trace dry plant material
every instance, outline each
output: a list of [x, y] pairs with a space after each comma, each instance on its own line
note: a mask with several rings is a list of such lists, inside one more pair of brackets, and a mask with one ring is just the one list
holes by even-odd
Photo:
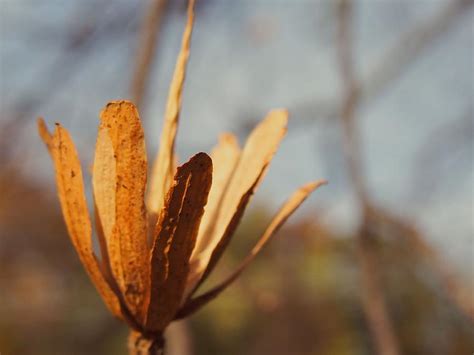
[[193, 20], [193, 1], [190, 1], [186, 28], [171, 86], [159, 150], [151, 176], [151, 184], [147, 184], [147, 159], [142, 125], [135, 105], [127, 101], [116, 101], [108, 103], [101, 113], [92, 174], [92, 180], [96, 225], [101, 254], [100, 260], [94, 254], [92, 246], [92, 228], [85, 196], [81, 167], [76, 150], [68, 132], [57, 123], [54, 134], [49, 133], [43, 119], [38, 120], [39, 133], [48, 148], [55, 166], [57, 187], [62, 211], [70, 237], [85, 268], [104, 301], [113, 314], [126, 322], [132, 329], [129, 344], [131, 353], [140, 353], [138, 348], [161, 349], [163, 343], [162, 332], [174, 320], [191, 314], [215, 297], [234, 281], [293, 212], [324, 180], [308, 184], [299, 189], [282, 207], [248, 256], [230, 276], [204, 294], [196, 297], [196, 291], [216, 265], [232, 237], [251, 197], [264, 176], [281, 140], [286, 133], [287, 115], [286, 110], [274, 110], [255, 128], [242, 149], [232, 134], [222, 134], [210, 157], [205, 153], [199, 153], [177, 168], [174, 144], [177, 131], [185, 72], [188, 59]]

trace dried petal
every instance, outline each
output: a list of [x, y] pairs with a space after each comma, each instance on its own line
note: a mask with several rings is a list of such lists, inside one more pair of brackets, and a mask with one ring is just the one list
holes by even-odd
[[302, 187], [298, 190], [284, 203], [267, 228], [262, 236], [246, 258], [242, 262], [235, 271], [231, 274], [223, 281], [207, 292], [195, 298], [188, 301], [179, 312], [177, 318], [185, 317], [193, 313], [210, 301], [216, 297], [233, 282], [254, 259], [256, 256], [275, 234], [288, 218], [315, 189], [327, 182], [322, 180], [316, 182], [310, 183]]
[[[115, 210], [115, 217], [110, 210], [111, 206], [107, 206], [104, 200], [98, 207], [105, 234], [108, 239], [108, 249], [112, 272], [124, 296], [130, 310], [139, 320], [142, 316], [144, 296], [149, 275], [146, 212], [144, 200], [147, 172], [147, 164], [143, 130], [136, 107], [130, 102], [124, 101], [116, 101], [108, 104], [101, 113], [101, 129], [99, 133], [98, 151], [99, 164], [98, 173], [103, 165], [112, 167], [109, 146], [103, 135], [108, 133], [115, 155], [115, 179], [110, 176], [111, 172], [104, 171], [104, 180], [95, 184], [100, 197], [104, 194], [109, 192], [115, 181]], [[102, 212], [106, 217], [102, 221]], [[111, 224], [114, 218], [116, 223]]]
[[101, 272], [103, 273], [104, 277], [107, 281], [113, 290], [116, 294], [120, 294], [120, 291], [116, 284], [116, 282], [112, 274], [110, 266], [110, 260], [108, 255], [107, 244], [99, 214], [96, 202], [94, 200], [94, 215], [97, 237], [101, 253], [101, 260], [100, 264]]
[[209, 195], [208, 202], [205, 209], [198, 235], [195, 248], [191, 257], [191, 266], [188, 283], [190, 287], [185, 293], [186, 297], [192, 287], [196, 284], [206, 265], [203, 264], [203, 259], [199, 257], [201, 252], [212, 242], [210, 238], [215, 237], [213, 231], [220, 212], [220, 205], [226, 189], [240, 157], [240, 149], [236, 137], [228, 132], [220, 136], [218, 145], [212, 150], [211, 155], [213, 163], [213, 181]]
[[40, 136], [47, 148], [50, 154], [52, 154], [52, 136], [47, 127], [43, 118], [41, 117], [40, 116], [37, 120], [38, 131]]
[[194, 248], [199, 227], [206, 203], [212, 180], [212, 159], [204, 153], [199, 153], [190, 159], [190, 161], [178, 168], [175, 178], [175, 183], [168, 194], [166, 203], [160, 214], [151, 255], [151, 283], [145, 328], [149, 331], [162, 331], [173, 318], [179, 306], [186, 283], [189, 270], [189, 261], [191, 253]]
[[63, 214], [69, 235], [82, 263], [102, 298], [108, 307], [115, 316], [122, 318], [121, 310], [119, 301], [116, 295], [112, 290], [101, 272], [96, 258], [93, 252], [92, 243], [92, 235], [91, 224], [86, 203], [83, 182], [82, 171], [76, 150], [68, 132], [58, 124], [52, 137], [43, 124], [42, 134], [40, 129], [40, 133], [42, 137], [49, 145], [55, 168], [58, 193]]
[[109, 253], [109, 249], [114, 249], [110, 246], [112, 239], [112, 233], [115, 222], [116, 203], [115, 199], [116, 181], [116, 165], [114, 149], [107, 127], [102, 123], [99, 128], [95, 152], [94, 163], [91, 168], [92, 172], [92, 180], [94, 200], [95, 221], [102, 259], [102, 271], [105, 277], [114, 290], [120, 292], [118, 286], [111, 270]]
[[215, 222], [215, 226], [209, 238], [210, 242], [200, 254], [201, 263], [206, 266], [197, 284], [193, 287], [194, 291], [199, 287], [213, 269], [230, 241], [248, 203], [256, 188], [266, 172], [268, 166], [281, 140], [286, 132], [287, 114], [286, 110], [273, 110], [267, 116], [253, 131], [246, 142], [239, 161], [220, 205], [221, 210]]
[[159, 151], [153, 166], [150, 188], [147, 198], [147, 206], [151, 213], [158, 213], [161, 209], [164, 203], [165, 196], [171, 185], [175, 172], [174, 166], [175, 156], [174, 148], [181, 106], [183, 85], [185, 79], [187, 62], [188, 62], [191, 37], [194, 18], [194, 0], [190, 0], [188, 6], [188, 17], [186, 27], [183, 35], [181, 49], [177, 61], [170, 88], [165, 114], [165, 119], [160, 141]]
[[116, 163], [114, 149], [112, 141], [109, 135], [108, 129], [103, 122], [99, 128], [96, 145], [92, 176], [92, 180], [95, 203], [102, 228], [107, 245], [110, 247], [111, 236], [116, 217], [116, 200], [115, 196], [116, 184]]

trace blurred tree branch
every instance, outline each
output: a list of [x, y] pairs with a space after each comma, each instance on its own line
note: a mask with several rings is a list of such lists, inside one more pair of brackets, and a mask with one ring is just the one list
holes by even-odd
[[413, 63], [430, 45], [451, 27], [458, 23], [459, 16], [465, 13], [468, 8], [474, 4], [474, 0], [452, 0], [440, 10], [436, 14], [405, 32], [399, 38], [392, 47], [388, 49], [368, 76], [359, 89], [362, 100], [365, 101], [377, 97], [405, 71], [409, 68], [409, 64]]
[[442, 286], [443, 291], [449, 299], [468, 320], [474, 321], [474, 301], [472, 297], [472, 291], [465, 287], [451, 267], [430, 244], [426, 242], [425, 237], [410, 223], [393, 215], [389, 212], [381, 208], [370, 209], [370, 219], [374, 230], [381, 231], [386, 235], [394, 239], [405, 238], [410, 248], [415, 251], [422, 259], [422, 260], [439, 280]]
[[425, 141], [421, 143], [413, 165], [412, 182], [408, 194], [407, 199], [410, 203], [415, 204], [420, 207], [424, 207], [440, 189], [440, 183], [445, 182], [446, 171], [445, 167], [447, 163], [456, 164], [454, 167], [449, 165], [449, 177], [453, 177], [452, 170], [460, 173], [464, 170], [468, 173], [469, 169], [455, 169], [463, 164], [472, 164], [473, 153], [472, 146], [474, 140], [473, 107], [469, 107], [461, 117], [447, 122], [434, 129]]
[[140, 31], [134, 73], [130, 87], [131, 97], [138, 108], [141, 108], [147, 86], [149, 75], [155, 54], [159, 34], [159, 30], [165, 10], [167, 2], [167, 0], [150, 0], [149, 4], [146, 8]]
[[61, 51], [50, 65], [30, 80], [34, 85], [28, 83], [27, 87], [38, 87], [38, 83], [47, 83], [47, 87], [40, 93], [27, 90], [14, 96], [18, 100], [12, 101], [10, 105], [1, 109], [6, 111], [3, 116], [15, 121], [28, 121], [36, 114], [41, 111], [41, 106], [49, 102], [76, 76], [88, 57], [94, 54], [97, 47], [104, 43], [110, 45], [113, 39], [118, 40], [123, 39], [123, 35], [130, 32], [129, 25], [133, 22], [134, 18], [130, 16], [131, 7], [125, 7], [119, 11], [116, 11], [115, 16], [109, 16], [96, 18], [92, 15], [98, 12], [107, 13], [109, 9], [116, 9], [116, 6], [103, 3], [95, 4], [85, 9], [82, 15], [87, 21], [67, 32], [64, 39]]
[[[359, 104], [364, 104], [375, 99], [388, 89], [390, 85], [406, 71], [413, 62], [421, 55], [442, 35], [456, 24], [458, 19], [474, 4], [474, 0], [452, 0], [430, 18], [415, 25], [404, 33], [388, 48], [365, 78], [361, 79], [357, 84], [355, 91]], [[293, 116], [298, 118], [294, 124], [301, 125], [319, 119], [331, 120], [337, 118], [339, 111], [339, 103], [337, 99], [320, 99], [294, 105], [290, 110]]]
[[[393, 332], [384, 304], [383, 296], [378, 279], [376, 257], [371, 246], [371, 240], [375, 235], [373, 230], [380, 222], [390, 226], [393, 233], [400, 237], [407, 238], [410, 244], [424, 259], [442, 283], [444, 291], [452, 302], [472, 321], [474, 317], [474, 307], [469, 298], [469, 291], [464, 287], [450, 267], [414, 228], [409, 228], [407, 223], [392, 217], [378, 206], [374, 205], [368, 195], [363, 172], [363, 165], [355, 116], [355, 112], [360, 102], [361, 92], [353, 71], [353, 62], [350, 37], [350, 19], [351, 1], [342, 0], [338, 9], [338, 39], [337, 44], [339, 65], [344, 87], [343, 100], [340, 111], [340, 118], [342, 123], [344, 151], [349, 174], [363, 211], [363, 220], [359, 235], [359, 254], [362, 271], [362, 279], [365, 293], [364, 302], [368, 319], [373, 333], [378, 344], [379, 353], [396, 354], [398, 352]], [[468, 128], [472, 127], [471, 116], [471, 111], [464, 117], [448, 135], [447, 140], [452, 140], [453, 136], [459, 141], [460, 135], [470, 137]], [[446, 25], [446, 18], [450, 18], [462, 8], [473, 3], [472, 1], [455, 1], [450, 2], [444, 15], [438, 15], [433, 23]], [[440, 31], [438, 27], [428, 26], [422, 34], [414, 37], [428, 39], [426, 31], [430, 33]], [[446, 129], [441, 129], [443, 135], [447, 133]], [[436, 145], [439, 146], [439, 136], [436, 140]]]
[[399, 346], [394, 330], [393, 325], [388, 313], [378, 270], [377, 254], [373, 247], [373, 236], [369, 217], [370, 203], [362, 171], [362, 165], [359, 138], [355, 116], [360, 94], [354, 71], [352, 41], [351, 37], [352, 29], [352, 2], [348, 0], [339, 0], [337, 12], [337, 47], [339, 67], [344, 91], [340, 111], [340, 116], [344, 138], [344, 153], [350, 177], [363, 212], [363, 221], [357, 236], [357, 254], [359, 259], [362, 303], [368, 325], [374, 340], [374, 344], [378, 354], [387, 355], [395, 355], [400, 354]]

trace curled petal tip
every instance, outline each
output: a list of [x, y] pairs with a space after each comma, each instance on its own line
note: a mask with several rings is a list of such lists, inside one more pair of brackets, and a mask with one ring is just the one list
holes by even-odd
[[323, 185], [327, 185], [328, 183], [328, 181], [323, 179], [319, 179], [321, 180], [318, 180], [308, 183], [302, 187], [303, 189], [308, 191], [312, 191]]
[[271, 115], [280, 119], [286, 122], [287, 122], [289, 114], [288, 110], [285, 108], [277, 108], [279, 109], [274, 109], [270, 111]]

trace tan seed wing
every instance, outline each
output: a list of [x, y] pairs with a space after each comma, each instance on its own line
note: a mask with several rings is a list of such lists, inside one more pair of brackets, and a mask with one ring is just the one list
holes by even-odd
[[149, 211], [156, 214], [160, 211], [164, 203], [165, 196], [172, 183], [175, 172], [173, 168], [175, 159], [174, 145], [177, 132], [182, 98], [182, 93], [189, 53], [194, 16], [194, 0], [190, 0], [188, 6], [188, 17], [186, 27], [183, 35], [181, 49], [177, 61], [170, 88], [165, 114], [164, 124], [161, 136], [158, 154], [154, 163], [152, 171], [150, 189], [147, 196], [147, 206]]
[[208, 203], [206, 206], [205, 213], [202, 220], [195, 249], [193, 252], [193, 257], [196, 256], [209, 244], [212, 230], [218, 217], [220, 203], [226, 189], [227, 188], [240, 156], [240, 149], [236, 137], [231, 134], [227, 133], [220, 136], [218, 145], [212, 150], [211, 155], [213, 163], [213, 183], [209, 195]]
[[220, 135], [218, 144], [211, 152], [212, 163], [213, 167], [212, 178], [212, 185], [208, 200], [197, 238], [195, 247], [191, 256], [191, 262], [187, 285], [184, 294], [184, 298], [187, 298], [199, 281], [206, 267], [205, 260], [200, 255], [212, 241], [213, 231], [219, 218], [220, 205], [225, 192], [229, 184], [230, 180], [239, 160], [240, 154], [240, 149], [236, 138], [233, 134], [225, 133]]
[[119, 300], [109, 286], [100, 270], [99, 265], [93, 253], [92, 244], [92, 230], [85, 197], [83, 182], [82, 171], [76, 150], [68, 132], [57, 124], [54, 135], [50, 135], [43, 123], [43, 128], [40, 128], [40, 134], [50, 150], [55, 167], [57, 189], [62, 210], [68, 233], [77, 252], [81, 261], [99, 293], [109, 309], [117, 317], [122, 318]]
[[[141, 318], [143, 309], [143, 301], [149, 277], [146, 212], [144, 200], [147, 174], [147, 166], [146, 153], [143, 130], [136, 107], [131, 102], [123, 101], [116, 101], [108, 104], [101, 113], [101, 130], [99, 138], [107, 131], [112, 143], [115, 156], [115, 222], [111, 228], [113, 216], [107, 203], [103, 201], [99, 208], [99, 212], [107, 213], [107, 230], [104, 224], [104, 233], [110, 233], [108, 249], [112, 272], [122, 292], [130, 310], [136, 317]], [[105, 171], [106, 180], [96, 183], [97, 191], [103, 190], [99, 195], [108, 192], [111, 188], [110, 183], [114, 180], [107, 180]], [[97, 155], [110, 154], [110, 151], [101, 150]], [[110, 161], [110, 156], [104, 156], [101, 165], [106, 161]], [[102, 144], [103, 140], [97, 143]]]
[[47, 148], [50, 154], [52, 155], [53, 144], [52, 141], [52, 136], [48, 130], [48, 129], [44, 120], [41, 116], [37, 120], [38, 131], [40, 136]]
[[279, 229], [290, 216], [313, 191], [320, 186], [326, 183], [326, 182], [322, 180], [316, 182], [310, 183], [297, 190], [284, 204], [277, 213], [257, 243], [246, 258], [242, 262], [235, 271], [226, 278], [226, 279], [210, 290], [202, 295], [190, 300], [183, 307], [178, 314], [178, 318], [185, 317], [193, 313], [210, 301], [216, 297], [236, 279], [251, 262], [262, 249], [276, 233]]
[[116, 163], [113, 144], [106, 126], [103, 122], [99, 128], [98, 136], [97, 138], [93, 168], [92, 178], [94, 197], [103, 232], [107, 245], [111, 242], [112, 229], [115, 223], [115, 217], [116, 200], [115, 196], [116, 184]]
[[107, 244], [102, 225], [98, 211], [97, 205], [94, 201], [94, 216], [96, 231], [100, 249], [101, 254], [101, 258], [100, 267], [104, 277], [107, 281], [115, 293], [119, 294], [120, 292], [118, 287], [116, 287], [116, 282], [112, 274], [110, 267], [110, 260], [108, 255]]
[[109, 134], [108, 129], [104, 124], [100, 124], [95, 150], [94, 163], [92, 167], [92, 181], [94, 200], [95, 222], [102, 258], [102, 270], [104, 275], [114, 290], [119, 292], [118, 286], [111, 270], [109, 254], [109, 250], [115, 248], [111, 245], [112, 237], [112, 233], [115, 222], [116, 203], [115, 199], [116, 181], [116, 166], [115, 155], [112, 141]]
[[229, 242], [239, 223], [247, 204], [264, 175], [271, 160], [286, 132], [287, 116], [286, 110], [273, 110], [267, 116], [252, 132], [246, 143], [225, 194], [220, 204], [220, 212], [206, 247], [198, 256], [203, 259], [201, 263], [206, 267], [193, 291], [205, 280], [216, 264]]
[[212, 161], [209, 156], [204, 153], [200, 153], [192, 157], [190, 161], [178, 168], [174, 183], [167, 196], [167, 201], [160, 214], [151, 255], [151, 286], [148, 300], [149, 304], [147, 310], [146, 327], [147, 331], [162, 331], [173, 318], [180, 305], [189, 270], [189, 260], [196, 241], [198, 230], [211, 185], [212, 175]]
[[222, 198], [237, 164], [240, 156], [240, 149], [236, 137], [228, 132], [220, 136], [218, 145], [211, 151], [211, 156], [213, 163], [213, 181], [210, 192], [204, 215], [202, 219], [195, 247], [192, 254], [191, 259], [190, 271], [187, 289], [185, 293], [185, 298], [190, 293], [199, 279], [206, 265], [203, 264], [204, 260], [200, 257], [200, 253], [205, 250], [211, 241], [215, 224], [219, 217], [220, 205]]

